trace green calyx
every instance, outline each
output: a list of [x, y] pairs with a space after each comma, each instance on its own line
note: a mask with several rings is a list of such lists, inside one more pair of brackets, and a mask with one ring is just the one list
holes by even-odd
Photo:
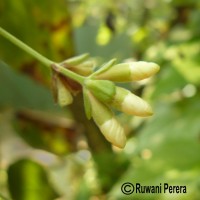
[[91, 91], [93, 95], [101, 101], [105, 103], [111, 102], [115, 95], [116, 91], [116, 87], [114, 83], [110, 81], [106, 80], [93, 80], [89, 79], [85, 81], [85, 85], [87, 89]]
[[131, 75], [130, 68], [128, 63], [121, 63], [123, 64], [118, 64], [113, 66], [106, 70], [102, 71], [102, 72], [95, 75], [94, 77], [95, 79], [99, 79], [108, 80], [116, 82], [127, 82], [131, 81]]
[[63, 85], [59, 80], [58, 82], [58, 95], [57, 93], [58, 97], [57, 96], [58, 100], [58, 103], [61, 107], [66, 106], [72, 103], [73, 102], [73, 98], [70, 92], [67, 87]]
[[121, 109], [121, 105], [124, 100], [124, 99], [129, 92], [125, 89], [120, 87], [116, 87], [116, 94], [111, 103], [112, 106], [120, 110]]
[[113, 59], [111, 60], [106, 63], [99, 69], [93, 73], [90, 77], [95, 77], [100, 74], [108, 70], [116, 63], [116, 59]]
[[89, 58], [89, 54], [87, 53], [83, 54], [82, 54], [68, 59], [60, 63], [60, 65], [65, 66], [69, 66], [67, 65], [74, 66], [80, 64], [85, 61]]
[[94, 62], [89, 60], [90, 61], [85, 61], [82, 63], [77, 65], [71, 66], [68, 67], [68, 69], [80, 75], [84, 76], [88, 76], [93, 72]]
[[69, 89], [67, 85], [62, 82], [62, 81], [56, 72], [53, 71], [52, 82], [52, 89], [56, 103], [58, 103], [61, 107], [66, 106], [72, 103], [73, 102], [73, 98]]
[[88, 76], [93, 72], [94, 62], [93, 60], [89, 59], [89, 54], [85, 53], [87, 54], [84, 54], [70, 58], [60, 63], [59, 64], [59, 65], [76, 73], [83, 76]]
[[110, 107], [108, 107], [96, 98], [95, 97], [89, 90], [88, 93], [87, 93], [90, 105], [90, 109], [89, 107], [92, 116], [95, 122], [98, 126], [100, 126], [113, 117], [113, 113], [112, 112], [109, 108]]
[[92, 110], [89, 96], [89, 92], [84, 86], [83, 90], [83, 94], [84, 106], [85, 112], [87, 119], [89, 119], [90, 120], [92, 116]]

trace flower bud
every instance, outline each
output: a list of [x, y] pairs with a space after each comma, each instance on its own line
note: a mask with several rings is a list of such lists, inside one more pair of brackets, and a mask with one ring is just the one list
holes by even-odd
[[104, 104], [99, 101], [89, 92], [88, 91], [88, 95], [90, 100], [92, 113], [92, 117], [106, 139], [114, 145], [120, 148], [124, 148], [124, 147], [126, 143], [126, 137], [124, 131], [124, 130], [117, 120], [115, 118], [111, 110]]
[[120, 148], [124, 148], [126, 143], [126, 137], [124, 131], [124, 130], [117, 120], [114, 117], [109, 120], [108, 120], [100, 126], [99, 127], [101, 131], [107, 140], [111, 142], [114, 145]]
[[138, 61], [140, 62], [134, 62], [130, 63], [130, 64], [131, 78], [132, 80], [136, 81], [151, 77], [152, 76], [158, 72], [160, 68], [156, 63], [150, 62]]
[[70, 92], [66, 86], [58, 79], [57, 80], [57, 96], [58, 104], [63, 107], [64, 106], [71, 104], [73, 102], [73, 98]]
[[80, 64], [89, 58], [89, 54], [87, 53], [83, 54], [67, 59], [59, 64], [63, 66], [65, 66], [63, 67], [70, 65], [70, 66], [74, 66]]
[[101, 101], [104, 102], [108, 102], [112, 100], [115, 95], [116, 91], [116, 87], [114, 83], [110, 81], [106, 80], [94, 80], [88, 79], [90, 80], [86, 80], [85, 84], [87, 88], [91, 91], [93, 95]]
[[94, 61], [90, 59], [89, 61], [88, 57], [89, 59], [89, 54], [85, 53], [87, 54], [84, 54], [70, 58], [60, 63], [60, 65], [76, 73], [81, 75], [86, 76], [90, 75], [93, 71], [94, 65]]
[[70, 66], [67, 68], [74, 72], [81, 75], [86, 76], [90, 75], [93, 71], [94, 66], [94, 62], [90, 60], [86, 61], [80, 64], [72, 66]]
[[148, 103], [139, 97], [135, 95], [129, 91], [123, 88], [119, 87], [117, 87], [116, 90], [116, 94], [112, 102], [111, 103], [112, 106], [123, 112], [128, 114], [133, 115], [144, 117], [151, 116], [153, 113], [152, 109]]
[[57, 103], [61, 106], [63, 106], [71, 104], [73, 100], [73, 98], [69, 90], [68, 89], [67, 85], [63, 82], [61, 77], [56, 73], [58, 72], [52, 71], [52, 89], [54, 98], [56, 102]]
[[96, 75], [95, 76], [96, 79], [104, 79], [113, 81], [118, 82], [123, 82], [136, 81], [151, 77], [153, 75], [159, 71], [159, 66], [156, 64], [152, 62], [149, 62], [139, 61], [137, 62], [123, 63], [115, 65], [107, 70], [100, 73]]

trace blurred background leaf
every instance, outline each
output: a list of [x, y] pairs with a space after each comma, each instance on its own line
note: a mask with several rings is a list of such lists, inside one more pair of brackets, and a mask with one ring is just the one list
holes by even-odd
[[[155, 111], [158, 115], [152, 118], [141, 131], [143, 132], [135, 139], [131, 141], [128, 145], [129, 148], [135, 147], [130, 154], [130, 159], [132, 159], [132, 164], [116, 187], [111, 193], [110, 196], [118, 199], [123, 199], [123, 193], [120, 193], [117, 189], [125, 182], [141, 183], [143, 185], [160, 185], [160, 183], [167, 183], [173, 185], [187, 185], [187, 194], [175, 195], [177, 199], [198, 199], [199, 195], [200, 195], [199, 190], [200, 177], [199, 173], [200, 169], [200, 158], [198, 153], [200, 150], [199, 140], [200, 132], [198, 121], [199, 121], [199, 113], [194, 113], [194, 110], [200, 110], [199, 101], [199, 95], [195, 96], [195, 97], [179, 101], [171, 105], [166, 102], [161, 102], [157, 104]], [[151, 195], [147, 194], [134, 194], [134, 197], [140, 199], [144, 198], [147, 199], [170, 199], [173, 197], [168, 194], [163, 193]], [[132, 199], [131, 194], [130, 197], [125, 199]]]
[[16, 109], [23, 108], [29, 108], [41, 110], [54, 110], [59, 109], [54, 103], [52, 99], [52, 97], [50, 91], [48, 90], [43, 86], [42, 85], [35, 82], [26, 76], [20, 73], [15, 72], [14, 70], [4, 63], [0, 61], [0, 90], [3, 95], [0, 96], [0, 106], [2, 107], [6, 107], [11, 106]]
[[35, 162], [27, 159], [28, 160], [24, 159], [23, 160], [19, 160], [13, 164], [8, 168], [8, 184], [13, 200], [24, 200], [28, 199], [33, 200], [43, 199], [45, 200], [54, 199], [58, 196], [54, 190], [49, 183], [48, 178], [48, 177], [45, 170], [42, 166]]
[[[119, 0], [105, 1], [94, 0], [78, 1], [49, 0], [12, 1], [0, 0], [0, 25], [26, 43], [50, 59], [60, 62], [72, 55], [89, 52], [99, 64], [105, 62], [112, 58], [117, 57], [119, 62], [126, 59], [151, 61], [156, 62], [161, 66], [160, 72], [154, 77], [145, 81], [123, 85], [152, 104], [155, 112], [153, 117], [146, 119], [129, 116], [115, 112], [118, 118], [124, 125], [128, 139], [126, 147], [122, 151], [109, 145], [93, 123], [85, 118], [81, 94], [75, 97], [74, 104], [61, 110], [54, 104], [50, 90], [50, 75], [49, 71], [28, 55], [0, 36], [0, 100], [0, 142], [2, 154], [0, 165], [0, 194], [7, 197], [20, 198], [19, 190], [16, 190], [15, 183], [28, 184], [36, 183], [49, 192], [43, 199], [55, 199], [58, 193], [59, 200], [80, 200], [106, 199], [110, 200], [141, 199], [164, 200], [176, 198], [182, 200], [186, 199], [196, 200], [200, 199], [200, 165], [199, 150], [200, 127], [199, 123], [200, 113], [200, 61], [199, 57], [200, 49], [200, 1], [191, 0], [161, 0]], [[165, 182], [174, 185], [187, 185], [187, 194], [157, 194], [153, 195], [137, 194], [127, 196], [123, 195], [120, 189], [123, 182], [137, 182], [148, 185], [158, 185]], [[36, 176], [31, 176], [32, 182], [26, 174], [29, 167], [34, 170]], [[26, 192], [26, 200], [36, 198], [35, 194]], [[18, 183], [10, 172], [18, 176]], [[21, 160], [25, 157], [30, 159]]]

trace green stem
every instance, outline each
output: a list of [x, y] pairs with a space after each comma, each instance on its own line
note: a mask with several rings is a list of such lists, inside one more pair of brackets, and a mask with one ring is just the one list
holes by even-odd
[[36, 51], [18, 39], [6, 31], [2, 28], [0, 26], [0, 34], [10, 41], [11, 42], [20, 48], [34, 57], [46, 66], [49, 67], [50, 67], [53, 62], [42, 55], [40, 54]]
[[65, 68], [58, 64], [57, 64], [43, 56], [33, 49], [15, 37], [6, 31], [2, 28], [0, 26], [0, 34], [10, 41], [11, 42], [20, 48], [34, 57], [46, 66], [50, 68], [51, 67], [53, 67], [57, 72], [61, 73], [74, 80], [80, 83], [81, 84], [83, 84], [85, 79], [84, 77], [77, 74]]
[[82, 85], [84, 84], [85, 78], [85, 77], [75, 73], [70, 70], [69, 70], [58, 64], [54, 63], [53, 65], [52, 63], [52, 66], [54, 69], [56, 71], [74, 80]]

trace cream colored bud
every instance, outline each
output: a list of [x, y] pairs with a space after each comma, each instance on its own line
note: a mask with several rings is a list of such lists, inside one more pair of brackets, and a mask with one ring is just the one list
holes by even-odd
[[97, 99], [88, 91], [87, 92], [88, 96], [90, 100], [91, 109], [92, 113], [92, 116], [96, 124], [99, 128], [102, 133], [108, 141], [112, 143], [114, 145], [120, 148], [124, 148], [126, 142], [126, 138], [123, 127], [120, 124], [115, 118], [111, 110], [104, 104]]
[[104, 79], [117, 82], [125, 82], [136, 81], [151, 77], [153, 75], [158, 72], [160, 67], [156, 64], [152, 62], [148, 62], [140, 61], [139, 62], [135, 62], [123, 63], [118, 64], [111, 67], [106, 70], [105, 70], [100, 73], [94, 75], [95, 78], [98, 79]]
[[151, 77], [152, 75], [156, 74], [159, 70], [160, 69], [159, 65], [156, 64], [152, 62], [148, 62], [140, 61], [138, 62], [133, 62], [129, 64], [130, 69], [131, 73], [131, 80], [137, 81], [140, 80]]
[[111, 142], [114, 145], [120, 148], [124, 148], [126, 143], [126, 137], [124, 131], [124, 130], [116, 119], [114, 117], [109, 120], [105, 121], [105, 123], [104, 123], [100, 126], [99, 127], [101, 131], [107, 140]]
[[139, 116], [144, 117], [151, 116], [153, 113], [151, 106], [145, 101], [141, 98], [135, 95], [129, 91], [125, 89], [118, 87], [117, 86], [116, 94], [113, 101], [111, 105], [114, 107], [127, 114]]
[[129, 93], [125, 98], [123, 102], [122, 103], [121, 107], [122, 111], [128, 114], [144, 117], [151, 116], [153, 113], [152, 109], [148, 103], [139, 97], [133, 94], [134, 93]]
[[99, 126], [106, 122], [108, 120], [112, 118], [113, 117], [113, 113], [109, 108], [108, 106], [107, 106], [96, 98], [89, 90], [88, 91], [87, 89], [85, 94], [88, 96], [90, 103], [91, 109], [90, 107], [92, 114], [92, 116], [96, 124]]

